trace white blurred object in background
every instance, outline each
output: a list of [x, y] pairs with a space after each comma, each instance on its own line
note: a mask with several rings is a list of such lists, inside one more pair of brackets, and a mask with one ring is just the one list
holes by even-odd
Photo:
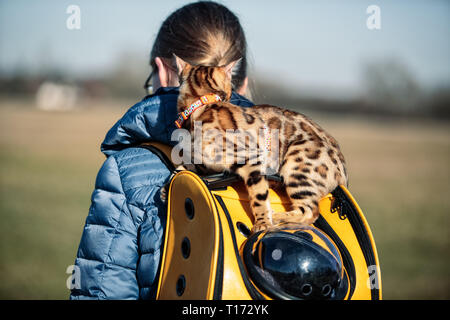
[[37, 108], [42, 110], [51, 111], [55, 110], [62, 111], [72, 110], [76, 108], [76, 102], [78, 101], [80, 93], [78, 88], [75, 86], [46, 81], [47, 82], [42, 83], [38, 89], [36, 95], [36, 102]]

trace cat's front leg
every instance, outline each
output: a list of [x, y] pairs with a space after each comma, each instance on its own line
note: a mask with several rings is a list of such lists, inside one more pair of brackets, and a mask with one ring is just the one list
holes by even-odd
[[272, 220], [272, 211], [269, 198], [269, 183], [265, 176], [262, 174], [260, 169], [249, 165], [239, 169], [237, 172], [243, 179], [248, 191], [250, 208], [254, 217], [254, 222], [252, 230], [253, 233], [266, 230], [273, 225]]

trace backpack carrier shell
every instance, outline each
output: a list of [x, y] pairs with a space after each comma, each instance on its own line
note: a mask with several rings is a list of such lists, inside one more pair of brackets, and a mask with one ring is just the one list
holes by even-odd
[[[251, 213], [244, 184], [238, 177], [223, 174], [201, 177], [190, 171], [182, 171], [175, 174], [170, 183], [168, 195], [168, 207], [163, 254], [161, 263], [157, 294], [157, 299], [224, 300], [238, 300], [291, 299], [291, 296], [278, 293], [271, 287], [265, 285], [256, 279], [249, 267], [247, 249], [254, 240], [254, 236], [249, 236], [253, 225]], [[311, 228], [325, 234], [338, 249], [343, 268], [343, 286], [339, 294], [335, 295], [335, 299], [377, 300], [381, 299], [381, 279], [379, 263], [376, 247], [370, 228], [359, 206], [348, 190], [343, 186], [338, 186], [333, 192], [322, 198], [319, 204], [320, 216]], [[270, 202], [274, 211], [288, 211], [289, 200], [283, 192], [270, 188], [269, 193]], [[141, 146], [153, 150], [170, 168], [170, 147], [157, 143], [147, 143]], [[269, 179], [278, 180], [278, 176], [270, 176]]]

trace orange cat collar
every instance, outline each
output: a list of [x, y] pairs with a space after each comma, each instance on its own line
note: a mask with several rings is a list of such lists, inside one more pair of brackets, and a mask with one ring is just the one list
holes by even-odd
[[175, 122], [175, 125], [179, 128], [181, 128], [184, 121], [186, 121], [193, 112], [199, 108], [207, 104], [221, 101], [221, 97], [216, 94], [209, 94], [201, 97], [182, 112], [180, 113], [178, 118]]

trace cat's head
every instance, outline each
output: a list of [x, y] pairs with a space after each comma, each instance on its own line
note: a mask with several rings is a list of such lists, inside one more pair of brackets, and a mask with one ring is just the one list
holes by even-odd
[[225, 66], [218, 67], [204, 66], [194, 66], [174, 55], [178, 71], [180, 84], [180, 98], [184, 99], [193, 97], [192, 98], [197, 99], [203, 95], [212, 94], [216, 94], [220, 96], [223, 101], [227, 101], [231, 98], [232, 86], [231, 80], [232, 76], [232, 70], [237, 62], [237, 60]]

